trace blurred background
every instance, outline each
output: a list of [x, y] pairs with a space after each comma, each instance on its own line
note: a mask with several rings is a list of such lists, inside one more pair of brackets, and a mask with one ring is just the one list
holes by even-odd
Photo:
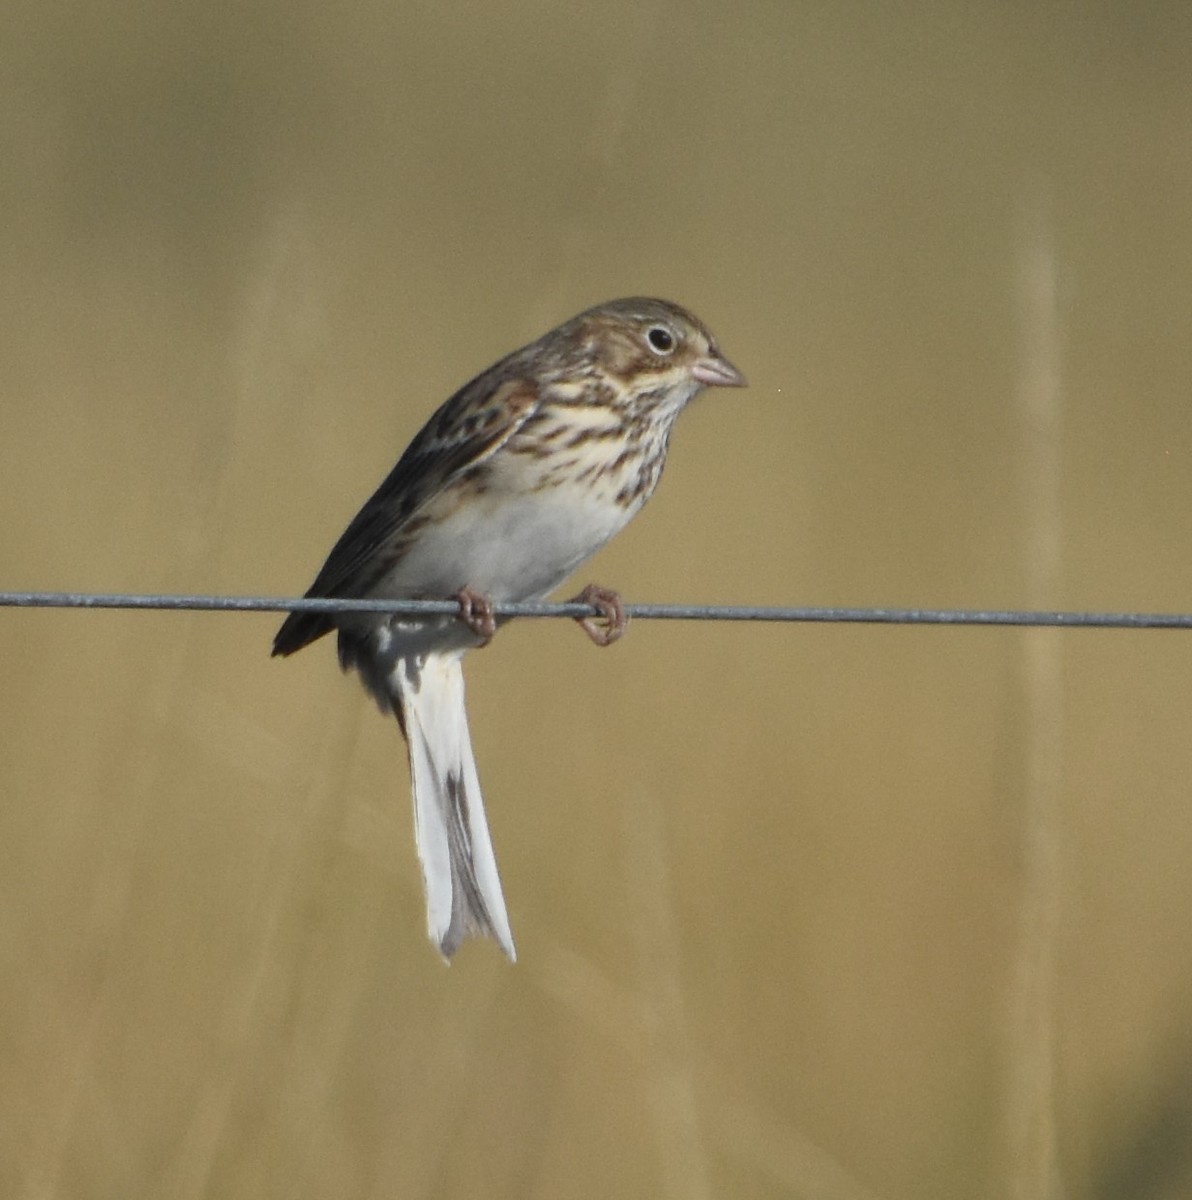
[[[470, 719], [521, 961], [469, 942], [448, 969], [427, 942], [402, 740], [322, 643], [292, 660], [270, 661], [273, 615], [0, 611], [0, 1194], [16, 1197], [874, 1197], [1192, 1197], [1192, 634], [637, 623], [624, 643], [598, 654], [567, 621], [516, 623], [468, 661]], [[592, 302], [644, 291], [693, 307], [752, 381], [748, 392], [705, 396], [680, 422], [663, 486], [643, 516], [584, 573], [639, 601], [1182, 610], [1192, 609], [1192, 222], [1192, 10], [1185, 4], [808, 3], [226, 4], [10, 0], [0, 20], [0, 588], [295, 595], [432, 408], [479, 369]]]

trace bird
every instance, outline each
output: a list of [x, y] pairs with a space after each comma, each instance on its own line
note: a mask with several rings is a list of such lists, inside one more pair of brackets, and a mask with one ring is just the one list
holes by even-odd
[[[671, 301], [633, 296], [593, 306], [503, 358], [461, 387], [435, 411], [335, 544], [306, 597], [456, 600], [459, 613], [410, 616], [381, 613], [291, 611], [275, 635], [271, 654], [285, 657], [336, 630], [341, 669], [355, 670], [383, 713], [395, 715], [408, 748], [418, 852], [426, 891], [428, 935], [448, 963], [466, 936], [490, 936], [513, 962], [516, 954], [468, 730], [461, 658], [491, 640], [499, 624], [493, 605], [542, 600], [635, 517], [659, 483], [676, 417], [705, 388], [746, 386], [745, 376], [724, 356], [711, 332], [696, 315]], [[596, 645], [609, 645], [623, 634], [628, 621], [619, 593], [591, 583], [576, 597], [592, 610], [578, 622]]]

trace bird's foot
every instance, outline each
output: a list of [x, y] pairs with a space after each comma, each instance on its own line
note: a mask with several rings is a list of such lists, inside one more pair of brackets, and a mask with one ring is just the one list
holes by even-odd
[[625, 633], [628, 623], [628, 616], [618, 592], [590, 583], [572, 602], [588, 604], [597, 610], [596, 615], [576, 618], [577, 622], [597, 646], [607, 646], [617, 640]]
[[480, 639], [479, 647], [486, 646], [492, 639], [496, 631], [496, 621], [491, 600], [484, 594], [468, 586], [464, 586], [454, 595], [459, 605], [459, 619]]

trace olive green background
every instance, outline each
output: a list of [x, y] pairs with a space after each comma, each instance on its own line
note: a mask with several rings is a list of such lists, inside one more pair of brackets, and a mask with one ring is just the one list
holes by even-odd
[[[1192, 633], [637, 623], [624, 643], [599, 653], [567, 622], [520, 622], [467, 661], [471, 723], [521, 961], [469, 943], [447, 969], [427, 942], [402, 743], [323, 643], [288, 662], [269, 660], [272, 615], [1, 611], [0, 641], [0, 1195], [24, 1198], [239, 1197], [1175, 1197], [1192, 1195]], [[593, 302], [638, 291], [676, 298], [704, 317], [753, 386], [703, 398], [680, 422], [666, 479], [645, 515], [583, 573], [639, 601], [1192, 610], [1192, 12], [1186, 4], [550, 4], [16, 3], [0, 22], [0, 587], [293, 595], [303, 590], [342, 527], [435, 405], [494, 358]]]

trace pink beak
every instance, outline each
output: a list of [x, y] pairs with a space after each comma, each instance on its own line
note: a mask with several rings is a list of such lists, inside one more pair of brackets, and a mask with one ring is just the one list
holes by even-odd
[[691, 369], [692, 376], [700, 383], [707, 386], [743, 387], [748, 385], [744, 375], [726, 359], [714, 350], [706, 357], [699, 359]]

